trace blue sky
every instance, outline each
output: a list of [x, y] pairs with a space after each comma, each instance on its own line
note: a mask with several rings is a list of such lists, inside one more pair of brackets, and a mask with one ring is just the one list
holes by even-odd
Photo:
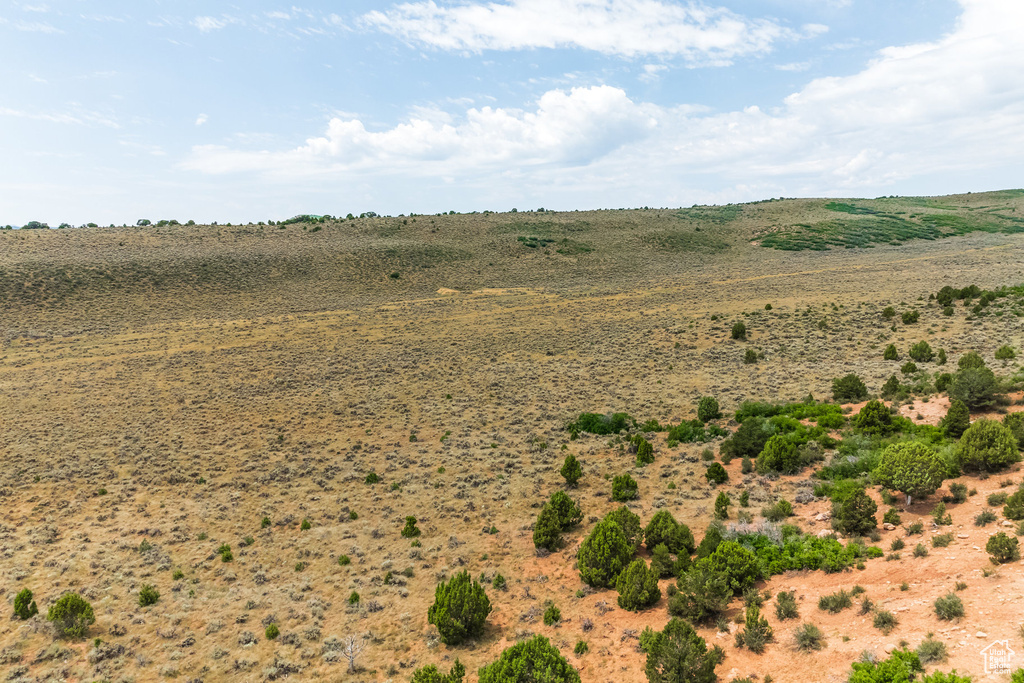
[[745, 201], [777, 196], [874, 196], [886, 194], [936, 194], [1024, 186], [1024, 3], [1019, 0], [725, 0], [703, 3], [667, 0], [409, 0], [405, 2], [231, 3], [181, 1], [0, 1], [0, 223], [134, 223], [138, 218], [233, 222], [284, 218], [299, 213], [422, 213], [544, 207], [557, 209], [668, 206]]

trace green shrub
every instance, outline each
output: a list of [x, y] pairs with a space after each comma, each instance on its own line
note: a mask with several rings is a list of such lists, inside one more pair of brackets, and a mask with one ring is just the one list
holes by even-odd
[[421, 535], [421, 530], [416, 525], [417, 521], [414, 516], [407, 516], [405, 519], [405, 524], [401, 532], [401, 536], [407, 538], [413, 538]]
[[549, 602], [543, 614], [543, 623], [548, 626], [553, 626], [561, 621], [561, 610], [554, 604]]
[[799, 612], [795, 597], [795, 591], [781, 591], [776, 596], [776, 615], [779, 620], [793, 619], [799, 617]]
[[[647, 646], [647, 656], [644, 670], [649, 683], [715, 683], [719, 680], [714, 670], [725, 656], [719, 648], [709, 650], [704, 639], [700, 637], [688, 623], [680, 619], [672, 618], [662, 631], [656, 633], [650, 640]], [[556, 679], [550, 679], [551, 683], [555, 683]]]
[[367, 484], [374, 484], [379, 483], [380, 479], [378, 475], [374, 471], [365, 476], [364, 482]]
[[538, 635], [531, 639], [514, 645], [504, 650], [497, 661], [480, 668], [478, 683], [580, 683], [580, 675], [545, 637]]
[[468, 571], [464, 570], [447, 582], [442, 581], [435, 590], [435, 599], [428, 611], [428, 623], [437, 627], [441, 641], [447, 645], [457, 645], [469, 638], [478, 636], [482, 633], [486, 619], [492, 609], [489, 601], [480, 583], [471, 580]]
[[1003, 516], [1009, 520], [1024, 520], [1024, 484], [1018, 490], [1007, 498], [1003, 510]]
[[652, 551], [652, 559], [650, 567], [652, 573], [659, 578], [666, 578], [676, 574], [676, 564], [672, 559], [669, 549], [663, 542], [655, 545]]
[[793, 515], [793, 509], [791, 504], [787, 501], [783, 499], [778, 501], [774, 505], [762, 509], [762, 515], [771, 522], [780, 522]]
[[615, 522], [606, 518], [597, 524], [581, 545], [577, 558], [577, 567], [584, 582], [594, 587], [609, 588], [613, 586], [618, 576], [629, 563], [635, 551], [622, 528]]
[[931, 362], [935, 355], [931, 347], [927, 341], [921, 341], [914, 345], [910, 348], [909, 355], [914, 361], [921, 362]]
[[959, 504], [965, 502], [968, 496], [968, 489], [966, 485], [958, 482], [950, 484], [949, 488], [950, 492], [950, 495], [943, 498], [943, 502]]
[[265, 636], [267, 640], [274, 640], [280, 635], [280, 631], [278, 626], [274, 623], [271, 623], [266, 626], [265, 632]]
[[873, 626], [881, 631], [884, 635], [888, 635], [898, 624], [898, 620], [892, 612], [885, 610], [875, 610], [873, 617]]
[[580, 524], [583, 518], [583, 514], [579, 504], [563, 491], [556, 491], [550, 498], [547, 504], [555, 511], [557, 521], [562, 531], [566, 531]]
[[981, 513], [975, 517], [974, 524], [979, 527], [984, 526], [996, 520], [997, 516], [990, 511], [986, 510]]
[[931, 514], [934, 520], [937, 525], [951, 525], [952, 523], [951, 515], [947, 514], [946, 507], [944, 502], [939, 502], [933, 510]]
[[1019, 449], [1024, 449], [1024, 412], [1016, 412], [1005, 415], [1003, 419], [1003, 424], [1009, 429], [1016, 439]]
[[948, 388], [947, 393], [951, 400], [961, 400], [970, 410], [981, 410], [993, 407], [999, 390], [998, 383], [993, 372], [986, 367], [967, 368], [957, 372]]
[[940, 421], [939, 426], [950, 438], [959, 439], [970, 425], [970, 414], [968, 408], [962, 401], [955, 399], [951, 401], [950, 406], [945, 417]]
[[919, 311], [906, 311], [901, 314], [902, 323], [907, 324], [913, 324], [918, 322], [919, 318]]
[[891, 320], [896, 314], [895, 310], [892, 306], [888, 306], [883, 310], [882, 315], [883, 319], [887, 320]]
[[13, 605], [15, 616], [22, 620], [26, 620], [39, 613], [36, 603], [33, 599], [33, 592], [26, 587], [20, 591], [15, 597]]
[[741, 321], [736, 323], [732, 326], [731, 335], [732, 340], [746, 340], [747, 336], [747, 330], [745, 324]]
[[669, 552], [673, 554], [692, 554], [695, 548], [695, 542], [692, 533], [687, 525], [678, 523], [669, 511], [662, 509], [654, 515], [644, 531], [645, 543], [648, 549], [652, 549], [659, 544], [664, 544]]
[[849, 535], [864, 535], [877, 527], [877, 521], [874, 515], [877, 511], [877, 505], [866, 493], [863, 488], [858, 488], [842, 496], [833, 499], [831, 512], [833, 528], [842, 533]]
[[560, 472], [561, 475], [569, 486], [575, 486], [583, 474], [581, 465], [573, 453], [566, 456], [566, 457]]
[[360, 595], [354, 590], [347, 599], [348, 605], [357, 605], [360, 601]]
[[935, 390], [940, 393], [948, 393], [948, 389], [952, 385], [954, 377], [951, 373], [940, 373], [934, 378]]
[[641, 559], [634, 559], [624, 571], [620, 573], [616, 581], [616, 589], [619, 594], [618, 603], [621, 608], [631, 611], [639, 611], [656, 603], [661, 597], [657, 576], [649, 570], [645, 562]]
[[948, 657], [948, 652], [945, 644], [933, 638], [933, 634], [929, 633], [923, 641], [917, 646], [916, 652], [922, 664], [939, 663], [946, 661]]
[[852, 606], [851, 594], [844, 590], [837, 591], [839, 592], [819, 597], [818, 609], [832, 613], [837, 613]]
[[1019, 560], [1020, 558], [1019, 544], [1017, 538], [1009, 536], [1003, 532], [999, 532], [990, 536], [986, 544], [986, 551], [990, 554], [990, 559], [993, 564], [1002, 564]]
[[901, 538], [893, 538], [890, 544], [890, 551], [895, 552], [902, 550], [905, 546], [905, 541]]
[[743, 363], [748, 364], [753, 364], [757, 362], [758, 358], [757, 352], [752, 349], [747, 348], [744, 353]]
[[632, 500], [638, 497], [638, 483], [628, 474], [623, 474], [614, 477], [612, 484], [612, 498], [614, 501], [621, 502]]
[[913, 556], [918, 558], [927, 556], [929, 553], [926, 547], [923, 544], [919, 543], [914, 547]]
[[945, 534], [937, 534], [932, 536], [931, 541], [932, 546], [937, 548], [944, 547], [948, 547], [953, 541], [953, 533], [947, 533]]
[[955, 593], [951, 592], [935, 600], [934, 606], [937, 617], [941, 620], [949, 621], [964, 617], [964, 609], [962, 601]]
[[877, 467], [873, 473], [874, 481], [880, 485], [906, 494], [908, 506], [914, 497], [925, 497], [935, 492], [944, 480], [946, 473], [946, 464], [940, 456], [927, 446], [919, 442], [903, 442], [888, 446], [882, 453]]
[[351, 558], [347, 555], [343, 554], [338, 557], [338, 564], [341, 566], [346, 566], [351, 564]]
[[655, 458], [654, 457], [653, 447], [651, 443], [642, 437], [634, 437], [637, 441], [637, 446], [636, 459], [635, 463], [638, 468], [654, 462]]
[[897, 509], [891, 507], [886, 512], [883, 517], [883, 522], [888, 524], [899, 525], [901, 522], [901, 517]]
[[456, 659], [449, 673], [444, 675], [437, 669], [436, 665], [429, 665], [415, 670], [411, 679], [410, 683], [463, 683], [466, 671], [464, 666], [456, 657]]
[[885, 349], [883, 355], [883, 359], [889, 361], [894, 361], [899, 359], [898, 351], [895, 345], [890, 343]]
[[593, 413], [582, 413], [577, 419], [566, 426], [566, 430], [573, 434], [577, 435], [584, 432], [599, 435], [608, 435], [617, 434], [631, 425], [636, 426], [636, 421], [625, 413], [617, 413], [605, 415]]
[[708, 558], [699, 559], [696, 565], [706, 562], [713, 570], [723, 573], [727, 578], [734, 594], [741, 594], [763, 576], [760, 561], [754, 552], [735, 541], [722, 541]]
[[91, 624], [95, 623], [95, 618], [92, 606], [83, 598], [79, 595], [74, 593], [68, 593], [59, 598], [49, 610], [47, 616], [47, 620], [52, 622], [58, 635], [67, 638], [76, 638], [83, 637]]
[[706, 423], [712, 420], [718, 419], [722, 416], [718, 401], [713, 397], [705, 397], [699, 400], [697, 412], [698, 419], [702, 422]]
[[587, 642], [583, 640], [578, 640], [574, 648], [574, 654], [579, 657], [585, 654], [589, 651], [589, 647]]
[[976, 352], [971, 351], [963, 355], [958, 361], [958, 370], [975, 369], [985, 368], [985, 363], [982, 357]]
[[900, 425], [886, 405], [879, 400], [871, 400], [851, 420], [851, 424], [858, 432], [874, 436], [887, 436], [900, 431]]
[[848, 403], [855, 402], [866, 399], [868, 395], [868, 391], [862, 380], [855, 374], [851, 373], [841, 378], [833, 379], [832, 384], [833, 399], [838, 402]]
[[804, 652], [821, 650], [825, 644], [825, 637], [821, 630], [815, 625], [811, 623], [803, 623], [795, 632], [795, 644], [798, 649]]
[[993, 420], [979, 419], [968, 428], [954, 448], [953, 455], [958, 466], [965, 471], [984, 471], [989, 472], [1001, 470], [1012, 464], [1021, 461], [1016, 442], [1011, 431], [1003, 425]]
[[713, 462], [708, 467], [706, 471], [705, 476], [708, 482], [714, 484], [722, 484], [728, 480], [728, 475], [721, 463]]
[[757, 459], [757, 471], [763, 474], [773, 472], [788, 474], [796, 473], [802, 466], [796, 445], [782, 435], [776, 435], [769, 438]]
[[723, 529], [719, 522], [713, 522], [707, 529], [701, 542], [696, 551], [698, 558], [708, 557], [715, 551], [723, 539], [722, 533]]
[[917, 680], [916, 675], [924, 671], [916, 653], [901, 649], [893, 650], [889, 658], [879, 661], [859, 661], [852, 664], [853, 671], [848, 679], [848, 683], [894, 683], [898, 681], [907, 682]]
[[643, 530], [639, 516], [633, 513], [624, 504], [618, 508], [608, 513], [604, 519], [612, 522], [618, 525], [623, 532], [627, 541], [631, 547], [634, 553], [638, 551], [643, 540]]
[[560, 548], [562, 544], [561, 534], [562, 527], [558, 518], [558, 513], [550, 503], [545, 503], [534, 526], [533, 535], [533, 541], [536, 547], [553, 552]]
[[1015, 358], [1016, 354], [1013, 348], [1008, 345], [1002, 345], [995, 353], [995, 358], [998, 360], [1011, 360]]
[[744, 629], [737, 632], [735, 640], [737, 647], [745, 647], [758, 655], [763, 653], [766, 644], [773, 640], [773, 630], [765, 618], [761, 616], [760, 609], [757, 604], [750, 604], [746, 608]]
[[698, 561], [687, 571], [679, 576], [677, 583], [678, 591], [669, 598], [668, 611], [671, 616], [683, 618], [698, 624], [704, 624], [712, 622], [727, 608], [729, 601], [733, 596], [733, 590], [730, 585], [729, 577], [706, 562]]
[[881, 396], [884, 398], [891, 399], [901, 392], [903, 388], [895, 374], [894, 374], [884, 383], [880, 392]]
[[496, 590], [507, 590], [507, 582], [505, 578], [502, 574], [499, 573], [495, 575], [492, 581], [492, 587]]
[[901, 367], [901, 373], [904, 375], [910, 375], [918, 372], [918, 367], [913, 361], [909, 361], [902, 366]]
[[731, 500], [727, 493], [721, 491], [717, 496], [714, 507], [714, 514], [716, 519], [723, 520], [729, 518], [728, 509], [731, 504]]
[[146, 607], [154, 604], [159, 600], [160, 594], [155, 588], [155, 587], [149, 584], [144, 584], [140, 590], [138, 598], [138, 603], [140, 607]]
[[311, 529], [311, 523], [308, 519], [304, 518], [301, 523], [300, 526], [300, 530], [304, 531], [307, 530]]

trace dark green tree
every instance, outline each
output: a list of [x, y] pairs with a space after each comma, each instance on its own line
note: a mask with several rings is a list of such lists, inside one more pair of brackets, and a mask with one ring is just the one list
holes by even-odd
[[927, 341], [922, 341], [915, 344], [910, 348], [909, 355], [914, 361], [921, 362], [931, 362], [935, 355], [930, 345]]
[[865, 535], [878, 526], [875, 516], [877, 505], [867, 494], [863, 488], [858, 487], [853, 489], [844, 495], [834, 498], [831, 511], [833, 528], [842, 533], [849, 535]]
[[899, 359], [899, 355], [895, 344], [889, 344], [886, 348], [883, 355], [883, 359], [889, 361], [894, 361]]
[[709, 562], [701, 560], [695, 563], [686, 571], [680, 574], [677, 583], [678, 591], [669, 598], [668, 612], [671, 616], [684, 618], [698, 624], [712, 623], [727, 607], [733, 593], [728, 576], [712, 567]]
[[727, 493], [720, 491], [716, 499], [714, 508], [715, 510], [715, 518], [720, 520], [729, 519], [728, 509], [731, 504], [731, 500]]
[[1003, 423], [1011, 432], [1014, 436], [1018, 445], [1018, 449], [1024, 449], [1024, 412], [1009, 413], [1004, 416]]
[[632, 500], [638, 497], [638, 483], [628, 474], [622, 474], [613, 478], [612, 487], [612, 498], [614, 501], [621, 502]]
[[407, 516], [405, 519], [405, 525], [401, 531], [401, 536], [407, 538], [414, 538], [420, 536], [421, 530], [416, 525], [417, 519], [413, 516]]
[[573, 453], [566, 456], [566, 457], [560, 472], [561, 476], [565, 479], [567, 484], [571, 487], [575, 487], [577, 483], [583, 474], [581, 465]]
[[977, 353], [972, 351], [963, 355], [958, 362], [958, 370], [973, 369], [979, 369], [985, 367], [985, 363], [982, 357]]
[[550, 503], [545, 503], [534, 526], [533, 539], [536, 548], [544, 549], [553, 552], [559, 549], [562, 545], [561, 533], [563, 529], [557, 512]]
[[66, 638], [79, 638], [84, 636], [91, 624], [95, 623], [94, 611], [90, 603], [76, 593], [69, 593], [64, 595], [55, 602], [48, 611], [47, 620], [53, 623], [54, 627], [59, 635]]
[[619, 594], [618, 603], [621, 608], [631, 611], [639, 611], [656, 603], [662, 597], [658, 583], [658, 576], [649, 570], [645, 562], [641, 559], [634, 559], [618, 577], [616, 581], [616, 589]]
[[705, 562], [715, 571], [725, 575], [734, 594], [738, 595], [751, 586], [762, 577], [762, 570], [760, 562], [756, 554], [735, 541], [722, 541], [709, 557], [698, 560], [695, 566]]
[[960, 400], [971, 410], [979, 410], [991, 408], [996, 403], [996, 396], [1000, 393], [998, 382], [993, 372], [987, 367], [974, 368], [969, 367], [959, 371], [955, 374], [947, 392], [951, 400]]
[[882, 397], [888, 399], [893, 397], [900, 391], [901, 387], [899, 380], [894, 373], [883, 385], [880, 393]]
[[663, 509], [656, 513], [649, 522], [644, 532], [645, 543], [648, 549], [652, 549], [659, 544], [664, 544], [670, 553], [675, 554], [685, 553], [690, 555], [695, 547], [694, 537], [687, 525], [678, 523], [669, 511]]
[[745, 324], [741, 321], [735, 323], [732, 328], [731, 333], [731, 338], [735, 340], [747, 340], [747, 330]]
[[639, 516], [630, 511], [625, 505], [624, 505], [606, 514], [605, 519], [618, 525], [623, 532], [634, 553], [638, 550], [643, 540], [643, 530]]
[[579, 504], [563, 491], [556, 491], [550, 498], [547, 504], [555, 511], [560, 529], [566, 531], [581, 523], [583, 514]]
[[736, 640], [737, 646], [744, 646], [756, 654], [760, 654], [765, 650], [765, 645], [773, 640], [773, 630], [768, 623], [767, 619], [761, 615], [760, 608], [755, 602], [746, 606], [745, 623], [745, 628], [737, 633]]
[[673, 561], [669, 550], [663, 542], [655, 545], [652, 551], [652, 559], [650, 567], [652, 573], [659, 578], [666, 578], [675, 574], [675, 562]]
[[876, 400], [871, 400], [851, 420], [851, 424], [856, 431], [875, 436], [887, 436], [899, 432], [899, 426], [894, 420], [890, 410], [883, 402]]
[[946, 415], [940, 422], [939, 426], [950, 438], [959, 439], [970, 425], [970, 414], [968, 408], [962, 401], [954, 399], [951, 403]]
[[990, 559], [993, 564], [1002, 564], [1019, 560], [1020, 558], [1019, 543], [1017, 539], [1009, 536], [1003, 532], [999, 532], [990, 536], [986, 544], [986, 550], [990, 555]]
[[775, 434], [776, 428], [771, 422], [760, 416], [752, 416], [744, 419], [742, 423], [733, 436], [721, 444], [723, 454], [728, 450], [736, 457], [747, 457], [754, 458], [762, 451], [769, 438]]
[[782, 435], [777, 435], [770, 438], [757, 459], [757, 471], [762, 474], [777, 473], [792, 474], [801, 469], [801, 463], [797, 446]]
[[31, 590], [24, 588], [15, 596], [14, 603], [14, 612], [17, 617], [22, 620], [27, 620], [38, 613], [38, 609]]
[[545, 637], [538, 635], [529, 640], [518, 643], [504, 650], [497, 661], [479, 669], [479, 683], [580, 683], [580, 675]]
[[728, 475], [722, 464], [718, 462], [712, 462], [708, 467], [705, 474], [707, 481], [714, 484], [722, 484], [728, 480]]
[[447, 582], [442, 581], [435, 590], [435, 601], [428, 610], [428, 623], [437, 627], [441, 641], [447, 645], [457, 645], [470, 638], [476, 637], [482, 634], [486, 620], [492, 608], [481, 583], [471, 580], [468, 571], [464, 570]]
[[868, 392], [866, 387], [861, 379], [855, 374], [851, 373], [841, 378], [833, 379], [832, 386], [833, 399], [838, 402], [855, 402], [863, 400], [868, 397]]
[[615, 585], [615, 581], [631, 560], [635, 550], [618, 524], [606, 518], [597, 524], [581, 545], [577, 557], [577, 568], [583, 581], [592, 587], [609, 588]]
[[708, 649], [706, 643], [689, 624], [682, 620], [673, 618], [662, 631], [656, 634], [649, 643], [645, 669], [648, 683], [715, 683], [719, 680], [714, 670], [722, 660], [723, 655], [720, 649]]
[[701, 398], [698, 404], [697, 416], [700, 421], [706, 423], [712, 420], [717, 419], [722, 416], [718, 401], [713, 397], [706, 396]]
[[647, 440], [643, 438], [640, 438], [637, 446], [636, 459], [635, 463], [637, 467], [642, 467], [648, 464], [653, 463], [655, 459], [654, 454], [653, 445]]

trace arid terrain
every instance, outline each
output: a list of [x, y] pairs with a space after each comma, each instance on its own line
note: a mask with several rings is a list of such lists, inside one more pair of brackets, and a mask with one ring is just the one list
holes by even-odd
[[[650, 434], [656, 461], [642, 468], [606, 435], [571, 438], [564, 426], [583, 412], [619, 412], [672, 425], [695, 417], [699, 397], [717, 397], [729, 432], [738, 426], [729, 417], [745, 401], [831, 400], [832, 379], [856, 372], [875, 396], [917, 341], [946, 350], [952, 372], [960, 355], [975, 350], [1000, 377], [1016, 374], [1024, 344], [1023, 310], [1010, 300], [984, 316], [958, 306], [950, 316], [929, 296], [944, 286], [994, 288], [1024, 284], [1024, 191], [928, 199], [780, 200], [731, 207], [368, 218], [284, 225], [127, 227], [0, 232], [0, 462], [0, 588], [9, 612], [0, 621], [0, 677], [14, 681], [274, 680], [407, 681], [418, 666], [464, 663], [469, 683], [508, 646], [538, 633], [547, 636], [587, 682], [645, 681], [638, 634], [668, 622], [667, 598], [638, 613], [618, 608], [615, 590], [590, 590], [575, 569], [575, 550], [600, 517], [613, 509], [610, 477], [629, 472], [639, 483], [639, 497], [628, 505], [645, 524], [663, 508], [702, 538], [719, 491], [750, 494], [752, 510], [812, 488], [813, 468], [783, 478], [742, 473], [739, 458], [727, 464], [728, 483], [709, 485], [700, 453], [723, 440], [668, 446], [664, 433]], [[764, 611], [776, 635], [762, 655], [735, 647], [733, 634], [702, 625], [697, 632], [726, 651], [718, 680], [843, 681], [865, 649], [883, 657], [903, 640], [914, 648], [930, 633], [948, 646], [948, 662], [928, 666], [990, 682], [981, 649], [1006, 639], [1024, 666], [1024, 562], [992, 566], [984, 547], [989, 536], [1016, 523], [973, 524], [991, 493], [1014, 491], [1023, 475], [1017, 464], [999, 474], [948, 479], [939, 493], [902, 508], [902, 525], [885, 531], [879, 502], [879, 546], [885, 550], [916, 520], [925, 525], [898, 559], [870, 559], [863, 570], [787, 572], [758, 584], [772, 593], [795, 590], [801, 618], [777, 622], [772, 599]], [[464, 569], [483, 581], [493, 607], [484, 636], [455, 648], [442, 644], [426, 617], [437, 583]], [[585, 517], [559, 553], [536, 553], [531, 532], [544, 501], [566, 485], [558, 471], [567, 453], [576, 454], [585, 474], [573, 490]], [[96, 619], [84, 640], [56, 639], [44, 615], [66, 590], [90, 600]], [[818, 597], [857, 585], [899, 619], [887, 636], [854, 608], [833, 615], [818, 609]], [[953, 481], [978, 492], [950, 509], [953, 526], [933, 529], [930, 512]], [[900, 411], [916, 422], [937, 424], [950, 404], [938, 395], [904, 402]], [[812, 534], [828, 528], [829, 500], [811, 497], [790, 520]], [[961, 581], [966, 614], [959, 622], [938, 621], [931, 604]], [[797, 652], [791, 634], [804, 621], [819, 625], [828, 643], [819, 652]], [[14, 596], [30, 588], [40, 613], [26, 621], [12, 617]], [[352, 675], [337, 643], [350, 635], [363, 646]], [[793, 250], [823, 230], [848, 242]], [[882, 317], [886, 306], [921, 314], [916, 324]], [[399, 534], [411, 514], [422, 531], [416, 546]], [[540, 617], [548, 600], [561, 608], [562, 621], [550, 627]], [[140, 608], [137, 595], [145, 583], [159, 590], [157, 603]], [[949, 547], [931, 547], [928, 538], [951, 530], [957, 538]], [[1017, 360], [994, 359], [1003, 344], [1017, 349]], [[743, 620], [743, 601], [736, 597], [726, 616]], [[901, 361], [882, 360], [888, 343], [900, 348]], [[730, 328], [743, 320], [748, 339], [731, 339]], [[1019, 392], [999, 412], [1022, 411]], [[505, 591], [490, 587], [499, 572], [508, 580]], [[930, 547], [926, 557], [909, 552], [918, 541]], [[263, 636], [269, 623], [281, 630], [275, 641]], [[218, 549], [226, 543], [234, 558], [224, 563]]]

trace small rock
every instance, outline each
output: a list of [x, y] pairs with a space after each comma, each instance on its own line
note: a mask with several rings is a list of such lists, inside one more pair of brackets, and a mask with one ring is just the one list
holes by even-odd
[[986, 638], [987, 634], [983, 631], [979, 631], [974, 635], [978, 638]]
[[883, 523], [883, 529], [889, 531], [895, 530], [895, 525], [891, 523]]

